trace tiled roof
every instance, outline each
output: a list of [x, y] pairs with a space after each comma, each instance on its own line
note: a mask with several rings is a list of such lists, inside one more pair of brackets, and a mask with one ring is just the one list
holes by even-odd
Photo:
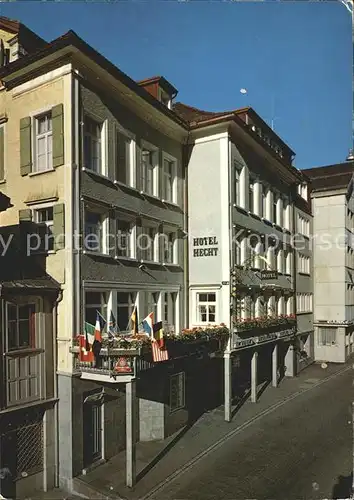
[[60, 290], [60, 284], [53, 279], [49, 275], [44, 277], [35, 279], [28, 279], [7, 281], [0, 283], [1, 287], [7, 289], [15, 289], [24, 291], [25, 290], [38, 290], [36, 291], [45, 290]]
[[243, 108], [238, 110], [234, 110], [219, 112], [213, 112], [201, 110], [197, 108], [190, 106], [184, 104], [180, 102], [178, 102], [174, 105], [173, 109], [179, 117], [190, 123], [198, 123], [210, 119], [232, 115], [236, 115], [242, 112], [246, 111], [251, 108]]
[[311, 181], [312, 191], [316, 191], [325, 190], [345, 188], [349, 183], [354, 173], [354, 162], [352, 161], [342, 163], [309, 169], [304, 171]]

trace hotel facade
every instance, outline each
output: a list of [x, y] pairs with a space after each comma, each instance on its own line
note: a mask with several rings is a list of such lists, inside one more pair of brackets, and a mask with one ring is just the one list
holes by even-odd
[[[313, 359], [312, 299], [312, 256], [309, 241], [312, 225], [307, 178], [293, 166], [294, 153], [251, 108], [219, 113], [205, 112], [174, 101], [178, 91], [163, 76], [135, 82], [71, 31], [48, 44], [17, 21], [0, 18], [0, 37], [3, 42], [0, 97], [0, 190], [11, 199], [11, 206], [2, 215], [2, 226], [19, 228], [24, 251], [49, 279], [46, 298], [37, 304], [34, 332], [25, 353], [15, 348], [10, 357], [41, 356], [37, 368], [38, 390], [30, 394], [31, 406], [51, 406], [41, 416], [45, 439], [39, 440], [36, 467], [15, 471], [16, 491], [30, 491], [31, 487], [48, 490], [56, 484], [74, 492], [74, 480], [123, 450], [127, 450], [127, 484], [134, 483], [134, 447], [137, 440], [165, 439], [213, 401], [214, 406], [225, 388], [225, 417], [229, 421], [232, 401], [250, 389], [252, 401], [256, 401], [259, 384], [270, 381], [276, 386], [282, 375], [293, 376]], [[140, 321], [151, 312], [163, 323], [164, 332], [174, 335], [189, 327], [188, 334], [208, 330], [205, 339], [171, 344], [169, 363], [155, 363], [136, 348], [119, 355], [130, 361], [134, 374], [112, 379], [112, 355], [102, 348], [102, 366], [98, 370], [81, 362], [77, 336], [83, 333], [85, 323], [94, 324], [98, 312], [108, 321], [113, 312], [120, 333], [130, 329], [130, 318], [135, 306]], [[10, 381], [20, 386], [18, 371], [5, 364], [3, 368], [4, 389], [0, 414], [25, 410], [19, 388], [9, 399]], [[7, 345], [12, 333], [9, 316], [3, 315], [3, 345]], [[222, 324], [219, 331], [232, 330], [227, 349], [212, 331]], [[31, 446], [28, 438], [16, 443], [18, 455]], [[305, 242], [298, 248], [293, 242], [297, 231]], [[0, 455], [3, 464], [6, 448], [0, 440]]]

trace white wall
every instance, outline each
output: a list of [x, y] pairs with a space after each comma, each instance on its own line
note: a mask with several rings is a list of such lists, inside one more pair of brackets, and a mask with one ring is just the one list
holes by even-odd
[[229, 300], [230, 295], [229, 280], [230, 266], [229, 247], [228, 158], [228, 134], [224, 133], [197, 140], [192, 152], [188, 167], [188, 195], [189, 229], [188, 241], [189, 251], [190, 316], [190, 325], [195, 326], [195, 291], [217, 290], [217, 297], [218, 301], [216, 323], [223, 322], [229, 326]]
[[345, 303], [346, 299], [345, 294], [345, 255], [346, 251], [345, 238], [345, 225], [346, 205], [345, 194], [317, 198], [313, 198], [314, 226], [313, 244], [314, 256], [314, 291], [315, 321], [324, 320], [345, 321]]

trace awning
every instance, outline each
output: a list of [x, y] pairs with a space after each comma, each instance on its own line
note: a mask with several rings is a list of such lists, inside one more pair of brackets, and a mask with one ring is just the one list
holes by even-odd
[[252, 288], [254, 287], [264, 289], [274, 289], [285, 290], [292, 291], [292, 284], [290, 278], [286, 276], [282, 275], [278, 275], [278, 277], [274, 279], [267, 279], [262, 280], [259, 272], [248, 269], [236, 269], [237, 276], [236, 277], [237, 282], [237, 286], [241, 288]]
[[41, 278], [29, 279], [15, 280], [0, 282], [1, 289], [9, 291], [13, 290], [20, 291], [34, 291], [38, 292], [43, 291], [54, 291], [58, 292], [61, 287], [59, 283], [49, 276], [46, 276]]

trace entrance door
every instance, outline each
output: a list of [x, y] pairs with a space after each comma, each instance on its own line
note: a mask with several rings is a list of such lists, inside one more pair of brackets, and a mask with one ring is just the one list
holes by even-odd
[[101, 459], [102, 457], [102, 404], [98, 402], [94, 402], [92, 403], [88, 402], [83, 404], [84, 412], [83, 410], [84, 454], [84, 467], [86, 467]]

